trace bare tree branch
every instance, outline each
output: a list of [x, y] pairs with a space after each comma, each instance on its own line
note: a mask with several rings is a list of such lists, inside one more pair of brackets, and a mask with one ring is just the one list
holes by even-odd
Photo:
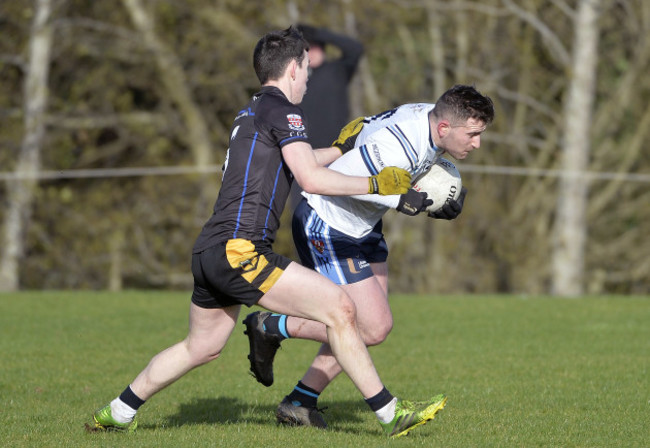
[[569, 53], [558, 36], [553, 32], [549, 26], [540, 20], [536, 14], [527, 11], [517, 5], [511, 0], [502, 0], [505, 6], [514, 14], [524, 21], [528, 23], [536, 29], [544, 39], [544, 42], [547, 44], [552, 55], [557, 58], [563, 67], [568, 67], [572, 61]]

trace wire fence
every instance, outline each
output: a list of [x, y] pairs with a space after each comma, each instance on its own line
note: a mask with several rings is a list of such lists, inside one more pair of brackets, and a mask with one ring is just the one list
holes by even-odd
[[[129, 167], [121, 168], [95, 169], [61, 170], [51, 170], [16, 172], [0, 172], [0, 180], [6, 181], [34, 179], [39, 180], [50, 180], [96, 178], [140, 177], [149, 176], [164, 176], [217, 173], [221, 171], [221, 166], [213, 165], [201, 166], [194, 166]], [[617, 180], [646, 183], [650, 183], [650, 173], [604, 172], [580, 171], [572, 171], [557, 169], [545, 169], [526, 167], [500, 166], [489, 166], [465, 164], [457, 166], [460, 172], [493, 174], [498, 175], [540, 177], [567, 177], [582, 178], [588, 180]]]

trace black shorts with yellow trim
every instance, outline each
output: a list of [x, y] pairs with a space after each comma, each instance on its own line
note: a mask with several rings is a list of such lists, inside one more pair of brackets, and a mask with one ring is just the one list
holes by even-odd
[[250, 307], [259, 301], [262, 296], [275, 284], [292, 260], [273, 252], [269, 242], [254, 242], [243, 239], [232, 239], [214, 246], [192, 256], [192, 272], [194, 279], [194, 288], [192, 296], [192, 302], [201, 308], [221, 308], [234, 305], [242, 304]]

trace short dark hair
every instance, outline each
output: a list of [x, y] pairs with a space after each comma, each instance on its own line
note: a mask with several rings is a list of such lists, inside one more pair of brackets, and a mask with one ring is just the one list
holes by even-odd
[[300, 32], [294, 25], [284, 30], [269, 32], [258, 41], [254, 50], [253, 63], [256, 74], [262, 86], [270, 80], [276, 80], [281, 77], [290, 61], [295, 60], [301, 65], [305, 55], [305, 51], [309, 49], [309, 45]]
[[488, 125], [494, 120], [494, 106], [492, 100], [487, 96], [482, 95], [474, 86], [464, 85], [455, 85], [440, 96], [432, 112], [437, 119], [447, 119], [453, 124], [466, 121], [471, 118], [479, 120]]

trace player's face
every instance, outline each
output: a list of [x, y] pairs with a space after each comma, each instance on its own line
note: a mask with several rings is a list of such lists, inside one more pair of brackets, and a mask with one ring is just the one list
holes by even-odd
[[481, 121], [470, 117], [463, 125], [450, 125], [445, 135], [441, 137], [441, 143], [440, 147], [442, 148], [455, 159], [460, 160], [464, 159], [468, 156], [470, 152], [480, 147], [480, 140], [482, 132], [486, 129], [486, 125]]

